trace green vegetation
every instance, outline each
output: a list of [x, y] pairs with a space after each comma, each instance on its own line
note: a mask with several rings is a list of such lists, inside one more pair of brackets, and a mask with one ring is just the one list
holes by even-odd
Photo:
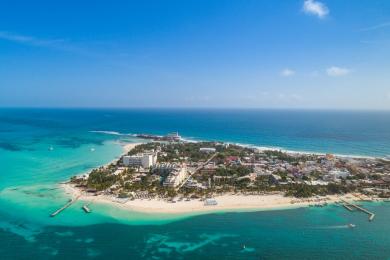
[[97, 191], [101, 191], [109, 188], [113, 185], [118, 181], [118, 177], [114, 175], [108, 170], [104, 168], [101, 168], [97, 169], [93, 169], [88, 178], [87, 185], [88, 188], [96, 189]]
[[[176, 196], [191, 198], [204, 198], [213, 194], [227, 192], [251, 194], [259, 194], [277, 192], [300, 198], [304, 198], [317, 195], [342, 194], [354, 191], [360, 191], [373, 186], [362, 180], [380, 183], [383, 187], [383, 176], [381, 168], [387, 168], [387, 163], [379, 161], [377, 163], [369, 162], [376, 172], [369, 174], [367, 170], [363, 171], [359, 168], [359, 164], [348, 163], [348, 161], [340, 158], [331, 158], [330, 165], [322, 166], [322, 161], [327, 159], [316, 155], [302, 155], [290, 154], [280, 151], [257, 151], [253, 149], [235, 145], [229, 145], [213, 142], [185, 143], [151, 142], [137, 146], [127, 154], [132, 155], [149, 151], [159, 151], [158, 163], [185, 163], [191, 172], [210, 158], [212, 154], [199, 151], [203, 147], [215, 148], [217, 155], [208, 166], [192, 175], [190, 183], [179, 190], [164, 186], [163, 181], [169, 174], [169, 170], [159, 168], [143, 170], [138, 168], [124, 168], [123, 172], [117, 175], [111, 174], [117, 170], [121, 163], [109, 165], [92, 171], [87, 179], [72, 177], [71, 182], [81, 187], [92, 190], [110, 192], [122, 198], [133, 197], [133, 194], [139, 193], [166, 198], [171, 198]], [[351, 174], [344, 179], [323, 178], [331, 169], [346, 170]], [[310, 181], [329, 180], [328, 185], [309, 185]], [[383, 191], [380, 196], [387, 196], [390, 192]]]

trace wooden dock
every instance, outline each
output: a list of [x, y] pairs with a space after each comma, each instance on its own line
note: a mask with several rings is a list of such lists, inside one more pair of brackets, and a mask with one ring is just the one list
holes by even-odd
[[51, 214], [50, 217], [54, 217], [56, 216], [64, 210], [66, 209], [78, 200], [81, 196], [82, 195], [78, 195], [78, 196], [74, 198], [69, 200], [65, 205]]
[[346, 201], [342, 201], [345, 203], [342, 205], [351, 211], [352, 211], [352, 208], [355, 208], [369, 215], [369, 221], [372, 221], [374, 219], [375, 215], [373, 212], [371, 212], [364, 208], [358, 205], [350, 203]]

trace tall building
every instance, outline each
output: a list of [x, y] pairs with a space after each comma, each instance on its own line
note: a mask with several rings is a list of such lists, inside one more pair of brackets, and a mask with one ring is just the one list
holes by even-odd
[[186, 178], [188, 175], [187, 168], [185, 165], [173, 169], [169, 174], [165, 180], [163, 184], [164, 186], [169, 187], [175, 187], [181, 184]]
[[156, 164], [157, 160], [157, 154], [153, 153], [150, 153], [146, 154], [140, 154], [128, 156], [123, 156], [123, 162], [124, 166], [141, 167], [146, 168], [144, 169], [151, 167]]

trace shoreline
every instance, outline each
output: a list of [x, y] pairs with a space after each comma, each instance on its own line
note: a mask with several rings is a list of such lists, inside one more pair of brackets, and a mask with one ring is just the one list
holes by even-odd
[[[118, 158], [115, 158], [107, 163], [101, 165], [93, 168], [91, 169], [94, 169], [102, 167], [106, 167], [111, 164], [114, 163], [118, 162], [121, 158], [121, 157], [125, 155], [130, 151], [136, 146], [141, 144], [143, 143], [124, 143], [118, 142], [118, 146], [119, 144], [122, 148], [122, 152], [123, 153], [119, 154]], [[91, 171], [92, 170], [86, 170], [88, 171], [81, 173], [73, 175], [78, 177], [83, 176], [88, 176]], [[68, 181], [59, 184], [65, 184], [69, 182], [69, 179]]]
[[[88, 193], [69, 182], [59, 184], [65, 193], [73, 198], [78, 197], [80, 201], [83, 201], [87, 203], [106, 204], [122, 210], [150, 214], [196, 214], [200, 214], [222, 212], [260, 211], [269, 210], [275, 210], [296, 208], [307, 207], [315, 205], [334, 204], [343, 200], [348, 201], [369, 201], [373, 199], [360, 193], [351, 194], [319, 196], [307, 198], [303, 198], [287, 197], [282, 193], [258, 195], [233, 194], [229, 193], [223, 194], [219, 194], [213, 197], [217, 201], [218, 205], [205, 206], [203, 201], [199, 199], [182, 200], [178, 200], [178, 197], [175, 198], [176, 202], [172, 203], [166, 199], [155, 198], [143, 199], [126, 199], [118, 198], [113, 195], [101, 194], [97, 195]], [[119, 143], [123, 148], [123, 153], [117, 158], [106, 164], [100, 167], [105, 167], [120, 160], [121, 156], [127, 153], [136, 146], [143, 143]]]
[[[330, 153], [324, 152], [305, 151], [299, 150], [291, 150], [286, 148], [274, 146], [264, 146], [245, 143], [241, 143], [221, 140], [219, 141], [203, 139], [194, 139], [182, 137], [182, 141], [187, 142], [191, 142], [195, 143], [202, 142], [222, 142], [227, 144], [236, 145], [249, 148], [257, 149], [261, 151], [279, 151], [291, 154], [300, 155], [298, 154], [307, 155], [322, 155], [331, 154], [335, 156], [344, 158], [369, 159], [384, 159], [386, 155], [382, 156], [363, 155]], [[137, 134], [127, 133], [129, 134], [122, 133], [115, 131], [103, 131], [95, 130], [90, 132], [94, 133], [111, 135], [120, 136], [126, 136], [133, 137]]]
[[136, 199], [132, 200], [126, 199], [119, 199], [113, 196], [107, 195], [92, 195], [82, 191], [73, 185], [69, 184], [60, 184], [65, 192], [73, 197], [80, 197], [78, 200], [94, 204], [104, 204], [112, 206], [119, 209], [134, 212], [150, 214], [166, 214], [170, 215], [185, 214], [200, 214], [224, 212], [259, 211], [273, 210], [292, 209], [312, 206], [320, 204], [334, 204], [343, 200], [351, 202], [354, 201], [361, 201], [364, 195], [360, 194], [330, 195], [319, 197], [302, 198], [287, 197], [282, 194], [249, 195], [239, 194], [224, 194], [213, 197], [219, 204], [211, 206], [205, 206], [203, 201], [196, 199], [177, 201], [173, 203], [163, 199]]

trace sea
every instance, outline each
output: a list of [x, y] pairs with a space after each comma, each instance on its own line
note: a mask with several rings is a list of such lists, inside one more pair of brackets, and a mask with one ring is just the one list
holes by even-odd
[[[141, 142], [133, 134], [144, 133], [162, 135], [177, 131], [185, 139], [192, 141], [222, 141], [258, 147], [313, 153], [329, 153], [352, 156], [385, 157], [390, 155], [390, 112], [382, 111], [270, 110], [188, 109], [76, 109], [0, 108], [0, 259], [214, 259], [390, 259], [390, 202], [361, 203], [377, 215], [371, 223], [364, 213], [348, 211], [338, 205], [265, 211], [218, 212], [206, 214], [148, 214], [121, 210], [105, 204], [90, 204], [92, 213], [86, 214], [81, 209], [83, 202], [79, 201], [52, 219], [50, 214], [65, 204], [71, 198], [59, 185], [73, 176], [84, 173], [119, 157], [123, 151], [122, 143]], [[350, 223], [356, 224], [355, 228], [348, 227]]]

